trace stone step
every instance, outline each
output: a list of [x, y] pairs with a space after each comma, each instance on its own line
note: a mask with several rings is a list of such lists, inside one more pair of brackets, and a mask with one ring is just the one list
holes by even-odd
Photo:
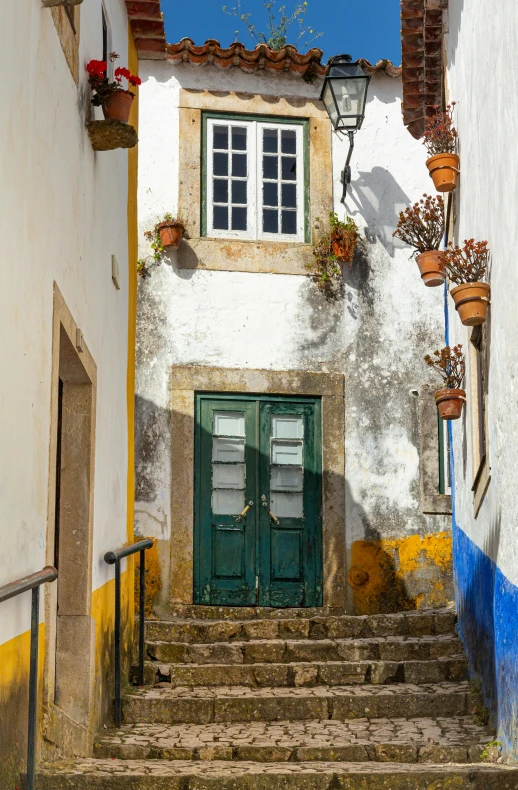
[[97, 758], [183, 760], [223, 760], [269, 762], [306, 762], [313, 761], [348, 762], [449, 763], [478, 763], [485, 746], [494, 736], [489, 728], [476, 725], [472, 716], [436, 719], [363, 719], [349, 722], [325, 721], [200, 725], [186, 724], [174, 726], [136, 724], [108, 732], [96, 742], [94, 754]]
[[[175, 687], [214, 686], [279, 687], [300, 687], [322, 685], [332, 686], [369, 683], [382, 684], [401, 682], [417, 684], [464, 680], [468, 679], [468, 663], [463, 655], [423, 661], [406, 661], [338, 662], [330, 661], [321, 663], [315, 662], [280, 664], [166, 664], [153, 661], [145, 662], [144, 671], [145, 685], [167, 683]], [[133, 680], [138, 675], [133, 668]]]
[[[223, 610], [218, 607], [195, 607], [204, 611], [206, 619], [179, 619], [146, 622], [146, 633], [148, 641], [167, 641], [185, 643], [205, 643], [273, 639], [365, 638], [379, 636], [413, 636], [455, 633], [456, 615], [452, 609], [430, 610], [382, 615], [352, 616], [322, 616], [322, 610], [247, 610], [240, 609]], [[221, 611], [230, 611], [233, 616], [222, 618]], [[270, 617], [263, 616], [265, 612], [270, 612]]]
[[147, 688], [137, 689], [123, 697], [123, 720], [126, 725], [144, 722], [157, 724], [231, 722], [334, 720], [343, 721], [348, 719], [371, 718], [457, 717], [471, 714], [478, 701], [477, 695], [471, 693], [468, 682], [416, 685], [407, 684], [383, 685], [356, 685], [329, 687], [297, 688], [200, 687], [191, 689], [179, 688]]
[[461, 641], [455, 635], [445, 634], [443, 635], [413, 637], [405, 636], [377, 637], [357, 639], [285, 640], [253, 640], [242, 642], [202, 644], [188, 644], [177, 642], [146, 642], [147, 657], [163, 663], [184, 664], [247, 664], [312, 662], [333, 661], [395, 661], [435, 659], [462, 653]]
[[37, 790], [143, 790], [518, 790], [518, 768], [496, 765], [441, 765], [386, 763], [265, 763], [249, 762], [235, 763], [222, 761], [206, 762], [178, 761], [139, 761], [80, 759], [72, 761], [64, 761], [41, 767], [37, 777]]

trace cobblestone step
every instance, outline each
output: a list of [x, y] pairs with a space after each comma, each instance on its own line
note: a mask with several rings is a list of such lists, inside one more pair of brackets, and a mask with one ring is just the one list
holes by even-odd
[[472, 717], [430, 719], [362, 719], [348, 722], [326, 721], [231, 724], [185, 725], [170, 726], [141, 724], [131, 725], [107, 733], [96, 742], [94, 755], [99, 758], [190, 760], [222, 760], [272, 762], [299, 762], [318, 761], [341, 762], [362, 762], [367, 761], [409, 763], [478, 763], [485, 745], [495, 737], [489, 728], [477, 725]]
[[416, 685], [407, 684], [385, 685], [357, 685], [330, 687], [296, 688], [201, 687], [192, 689], [168, 688], [137, 689], [123, 698], [123, 718], [125, 725], [144, 722], [157, 724], [231, 722], [334, 720], [342, 721], [360, 718], [454, 717], [472, 714], [478, 699], [470, 690], [467, 682]]
[[147, 621], [146, 626], [147, 638], [151, 641], [168, 641], [186, 643], [204, 643], [242, 641], [261, 639], [311, 639], [386, 636], [414, 636], [455, 633], [456, 615], [453, 610], [445, 609], [382, 615], [354, 616], [322, 616], [322, 610], [274, 610], [222, 609], [218, 607], [190, 607], [196, 611], [198, 618], [203, 615], [206, 619], [175, 619], [166, 621]]
[[422, 764], [378, 763], [291, 763], [221, 762], [96, 760], [91, 759], [59, 762], [40, 769], [37, 778], [37, 790], [132, 790], [273, 790], [382, 790], [518, 790], [518, 769], [506, 766], [480, 765], [439, 766]]
[[[166, 664], [154, 661], [145, 662], [145, 685], [169, 684], [176, 687], [213, 686], [281, 687], [307, 687], [319, 685], [331, 686], [369, 683], [382, 684], [401, 682], [416, 684], [466, 680], [468, 676], [468, 664], [463, 655], [423, 661], [406, 661], [338, 662], [274, 664]], [[136, 667], [132, 676], [136, 678]]]
[[249, 664], [336, 661], [395, 661], [436, 659], [461, 653], [463, 648], [457, 636], [445, 635], [413, 637], [399, 636], [351, 639], [293, 640], [252, 640], [244, 642], [201, 644], [188, 644], [176, 642], [146, 642], [147, 657], [164, 663], [185, 664]]

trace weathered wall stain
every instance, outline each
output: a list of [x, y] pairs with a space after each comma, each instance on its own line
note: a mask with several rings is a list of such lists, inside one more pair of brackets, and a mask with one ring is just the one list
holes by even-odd
[[401, 610], [444, 606], [451, 601], [453, 596], [452, 577], [452, 539], [450, 533], [437, 533], [424, 536], [414, 535], [402, 539], [358, 540], [351, 545], [351, 563], [348, 576], [348, 582], [352, 590], [356, 614], [370, 614], [378, 612], [396, 612]]

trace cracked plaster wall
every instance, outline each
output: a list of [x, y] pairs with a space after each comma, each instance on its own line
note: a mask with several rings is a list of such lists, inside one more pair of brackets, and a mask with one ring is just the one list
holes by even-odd
[[[171, 365], [196, 364], [235, 368], [319, 370], [345, 374], [346, 538], [349, 549], [359, 541], [401, 540], [449, 531], [449, 515], [423, 515], [419, 492], [418, 392], [431, 381], [422, 356], [443, 343], [443, 289], [424, 289], [408, 248], [395, 244], [392, 236], [400, 211], [430, 189], [423, 146], [410, 138], [401, 121], [401, 83], [381, 73], [372, 78], [364, 126], [357, 136], [347, 211], [361, 226], [365, 247], [350, 269], [345, 265], [341, 292], [333, 302], [323, 297], [308, 276], [180, 269], [175, 252], [139, 283], [137, 374], [137, 482], [136, 529], [139, 534], [152, 535], [167, 543], [170, 532], [170, 473], [169, 381]], [[139, 192], [139, 224], [141, 232], [154, 225], [157, 216], [178, 206], [178, 101], [180, 86], [318, 98], [320, 84], [311, 86], [289, 75], [246, 75], [236, 69], [226, 73], [215, 69], [158, 62], [142, 64]], [[333, 137], [333, 174], [329, 173], [329, 188], [333, 180], [335, 210], [342, 216], [340, 175], [348, 145]], [[417, 599], [423, 579], [409, 583], [408, 598]], [[448, 600], [452, 592], [445, 580], [442, 591]], [[416, 556], [427, 550], [420, 545]]]

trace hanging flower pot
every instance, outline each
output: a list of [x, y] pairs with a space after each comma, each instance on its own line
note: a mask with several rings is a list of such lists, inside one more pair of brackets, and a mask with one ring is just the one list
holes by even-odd
[[352, 263], [355, 251], [357, 234], [356, 231], [345, 231], [338, 235], [331, 235], [331, 245], [333, 254], [339, 263]]
[[128, 123], [132, 106], [135, 96], [130, 91], [116, 91], [111, 93], [102, 107], [103, 112], [105, 119], [116, 120], [120, 121], [124, 123]]
[[185, 230], [184, 226], [182, 223], [171, 221], [165, 221], [158, 224], [157, 229], [160, 235], [161, 244], [163, 248], [178, 249]]
[[486, 321], [489, 302], [490, 285], [481, 281], [486, 272], [489, 253], [487, 241], [476, 241], [472, 239], [466, 239], [461, 247], [454, 247], [450, 244], [444, 254], [444, 263], [446, 271], [451, 281], [457, 285], [450, 291], [462, 323], [467, 326], [476, 326], [482, 324]]
[[479, 282], [462, 283], [450, 291], [463, 326], [475, 326], [483, 324], [486, 321], [489, 302], [490, 288], [490, 284]]
[[455, 152], [456, 143], [458, 135], [453, 125], [452, 113], [456, 103], [452, 102], [443, 113], [436, 106], [434, 114], [427, 116], [423, 136], [423, 143], [426, 147], [430, 158], [426, 162], [430, 175], [433, 180], [436, 190], [440, 192], [452, 192], [456, 187], [458, 182], [460, 161], [458, 156]]
[[444, 235], [444, 202], [441, 196], [432, 197], [426, 194], [419, 201], [400, 213], [398, 226], [392, 235], [415, 248], [416, 261], [424, 284], [429, 287], [438, 286], [444, 282], [445, 278], [443, 263], [443, 253], [438, 250]]
[[431, 250], [422, 253], [416, 256], [416, 261], [423, 281], [426, 286], [431, 287], [439, 286], [443, 284], [446, 276], [443, 259], [444, 255], [440, 250]]
[[434, 394], [440, 417], [444, 420], [455, 420], [461, 417], [463, 407], [466, 400], [466, 392], [462, 389], [444, 388], [446, 389], [437, 390]]
[[425, 362], [438, 373], [444, 381], [445, 387], [435, 392], [435, 398], [440, 417], [444, 420], [458, 419], [461, 415], [463, 406], [466, 399], [466, 392], [461, 388], [465, 375], [465, 361], [461, 344], [452, 348], [448, 346], [440, 350], [436, 350], [433, 355], [424, 356]]
[[433, 156], [427, 160], [426, 164], [435, 187], [438, 192], [451, 192], [456, 188], [458, 181], [460, 160], [458, 155], [453, 153], [442, 153]]

